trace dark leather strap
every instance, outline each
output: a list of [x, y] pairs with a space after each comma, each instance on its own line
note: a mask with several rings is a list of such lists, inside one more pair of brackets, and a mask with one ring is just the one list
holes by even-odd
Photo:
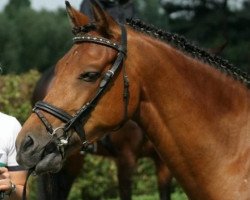
[[61, 121], [66, 122], [72, 118], [73, 117], [64, 111], [52, 105], [42, 101], [38, 101], [35, 105], [33, 109], [34, 110], [39, 109], [51, 114], [52, 115], [56, 117], [61, 120]]

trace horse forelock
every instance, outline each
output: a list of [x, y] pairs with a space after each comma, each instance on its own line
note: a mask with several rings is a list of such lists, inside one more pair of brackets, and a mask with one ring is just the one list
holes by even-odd
[[96, 29], [96, 24], [92, 23], [90, 23], [83, 26], [73, 27], [72, 29], [72, 33], [75, 35], [80, 35], [85, 34], [91, 31]]
[[172, 46], [173, 47], [190, 56], [195, 59], [197, 59], [212, 66], [225, 73], [231, 76], [235, 79], [240, 81], [245, 84], [249, 89], [250, 86], [250, 78], [248, 74], [242, 71], [238, 68], [234, 66], [226, 60], [219, 57], [211, 54], [205, 50], [200, 48], [196, 46], [190, 42], [184, 37], [177, 34], [168, 32], [164, 30], [155, 27], [155, 26], [147, 24], [138, 19], [128, 19], [127, 22], [128, 25], [135, 30], [146, 34], [154, 38], [159, 39], [164, 42], [166, 42]]

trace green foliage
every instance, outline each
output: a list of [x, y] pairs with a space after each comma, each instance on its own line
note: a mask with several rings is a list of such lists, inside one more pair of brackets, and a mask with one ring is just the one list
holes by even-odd
[[[114, 199], [118, 198], [118, 185], [116, 176], [117, 172], [115, 164], [112, 160], [99, 156], [87, 155], [84, 164], [84, 168], [80, 177], [78, 178], [73, 187], [70, 194], [69, 200], [76, 200], [80, 199], [93, 200], [97, 200]], [[156, 177], [155, 179], [154, 165], [152, 161], [148, 159], [141, 159], [138, 164], [138, 166], [133, 179], [133, 192], [134, 196], [149, 196], [155, 193], [158, 197]]]
[[138, 14], [137, 14], [139, 18], [143, 19], [144, 21], [148, 23], [153, 24], [156, 26], [164, 28], [168, 27], [168, 18], [165, 14], [164, 16], [164, 11], [158, 1], [152, 0], [143, 1], [139, 0], [135, 0], [134, 2], [135, 2]]
[[[117, 173], [115, 164], [112, 160], [105, 158], [91, 155], [87, 155], [84, 164], [84, 168], [80, 176], [75, 183], [70, 193], [69, 200], [77, 200], [81, 199], [86, 200], [118, 200], [118, 186], [116, 174]], [[133, 199], [138, 200], [154, 200], [159, 198], [155, 173], [155, 168], [154, 163], [149, 159], [145, 158], [139, 160], [137, 169], [136, 169], [133, 180]], [[173, 200], [187, 200], [187, 198], [175, 180], [174, 185], [174, 190], [172, 196]]]
[[[158, 195], [159, 194], [152, 194], [150, 195], [143, 195], [137, 196], [133, 195], [133, 200], [155, 200], [159, 198]], [[111, 198], [113, 199], [108, 198], [107, 200], [121, 200], [118, 198], [114, 198], [116, 199]]]
[[171, 199], [174, 200], [188, 200], [188, 198], [185, 193], [184, 193], [182, 189], [179, 185], [175, 179], [173, 179], [172, 185], [173, 189], [171, 195]]
[[36, 70], [31, 70], [30, 72], [26, 74], [16, 75], [12, 74], [0, 77], [0, 108], [1, 112], [2, 112], [15, 116], [19, 121], [23, 123], [27, 118], [30, 113], [31, 109], [30, 99], [35, 83], [38, 79], [39, 78], [39, 74]]
[[18, 1], [14, 0], [9, 0], [9, 2], [7, 6], [5, 8], [5, 12], [9, 15], [7, 16], [14, 17], [16, 12], [16, 11], [26, 7], [30, 7], [30, 1], [28, 0], [20, 0]]
[[168, 1], [168, 3], [162, 4], [168, 19], [170, 31], [186, 36], [190, 40], [194, 41], [204, 48], [216, 48], [227, 42], [227, 45], [221, 56], [228, 60], [236, 66], [250, 73], [250, 66], [249, 68], [250, 59], [248, 53], [250, 46], [249, 34], [250, 34], [249, 24], [250, 24], [249, 4], [245, 0], [245, 7], [239, 10], [231, 8], [227, 0], [220, 1], [214, 0], [198, 0], [194, 1], [190, 0], [184, 1]]
[[23, 7], [15, 11], [14, 16], [10, 16], [7, 12], [0, 13], [0, 21], [1, 25], [0, 30], [0, 37], [1, 47], [0, 62], [3, 66], [3, 70], [4, 74], [12, 72], [18, 73], [25, 72], [32, 68], [35, 68], [41, 71], [55, 64], [59, 58], [63, 56], [63, 55], [72, 43], [71, 38], [71, 31], [69, 22], [65, 11], [60, 10], [56, 12], [51, 12], [43, 10], [38, 12], [33, 10], [29, 7]]
[[82, 198], [87, 200], [104, 199], [108, 197], [116, 197], [118, 188], [117, 187], [116, 168], [114, 163], [109, 159], [103, 157], [87, 155], [88, 156], [85, 157], [84, 168], [81, 175], [78, 179], [74, 185], [74, 187], [71, 192], [69, 199], [74, 200], [81, 199], [81, 196]]
[[134, 180], [134, 187], [133, 185], [134, 194], [139, 196], [140, 195], [148, 195], [152, 194], [157, 193], [157, 182], [155, 174], [155, 166], [152, 160], [145, 158], [138, 160], [138, 164], [137, 169], [135, 173]]

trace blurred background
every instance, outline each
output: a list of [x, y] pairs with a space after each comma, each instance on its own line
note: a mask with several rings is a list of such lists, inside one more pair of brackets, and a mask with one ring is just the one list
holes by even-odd
[[[36, 82], [44, 71], [55, 64], [59, 58], [63, 56], [72, 45], [72, 37], [71, 28], [64, 7], [64, 0], [0, 0], [0, 66], [2, 69], [2, 74], [0, 77], [0, 110], [11, 115], [15, 116], [23, 123], [31, 111], [30, 99]], [[226, 59], [235, 66], [249, 73], [250, 71], [250, 0], [134, 0], [136, 12], [136, 16], [147, 23], [152, 24], [165, 30], [179, 34], [184, 36], [198, 46], [220, 54], [220, 56]], [[69, 199], [71, 200], [80, 199], [83, 193], [86, 200], [109, 199], [117, 199], [117, 187], [116, 170], [113, 162], [105, 158], [99, 157], [87, 156], [82, 174], [73, 186]], [[134, 179], [133, 193], [136, 200], [140, 199], [147, 200], [154, 200], [158, 198], [157, 188], [154, 169], [154, 166], [151, 160], [143, 159], [139, 162]], [[176, 182], [174, 181], [172, 189], [172, 196], [174, 200], [185, 200], [187, 199]], [[36, 189], [33, 183], [30, 200], [36, 200]], [[79, 9], [81, 0], [71, 0], [72, 5]], [[33, 178], [30, 182], [34, 183], [37, 179]]]

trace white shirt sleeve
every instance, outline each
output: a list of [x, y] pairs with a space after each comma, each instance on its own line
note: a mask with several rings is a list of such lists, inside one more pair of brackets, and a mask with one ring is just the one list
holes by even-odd
[[10, 135], [9, 140], [9, 144], [7, 154], [7, 166], [10, 167], [14, 167], [18, 166], [18, 163], [16, 161], [16, 152], [15, 143], [17, 136], [21, 129], [21, 126], [19, 122], [14, 118], [13, 118], [11, 127], [12, 127], [11, 133], [9, 133]]
[[21, 129], [21, 125], [20, 124], [16, 118], [5, 114], [1, 112], [0, 113], [0, 146], [1, 158], [2, 165], [7, 166], [7, 167], [10, 171], [14, 171], [23, 170], [21, 166], [20, 167], [16, 161], [16, 151], [15, 144], [17, 136]]

